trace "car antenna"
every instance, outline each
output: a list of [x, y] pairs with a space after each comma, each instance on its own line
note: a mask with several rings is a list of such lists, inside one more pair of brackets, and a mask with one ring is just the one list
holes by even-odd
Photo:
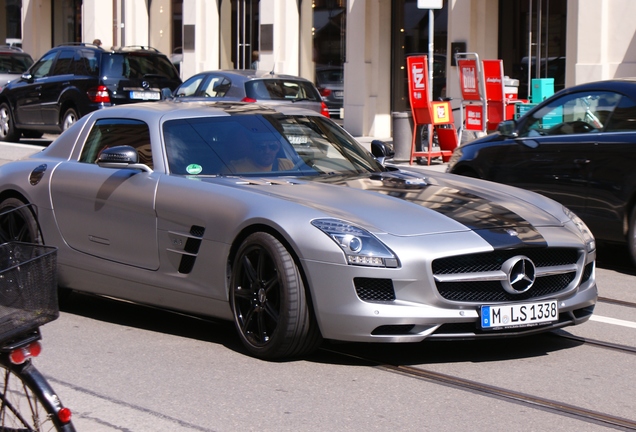
[[275, 75], [275, 70], [274, 72], [275, 66], [275, 64], [272, 69], [269, 73], [271, 75]]

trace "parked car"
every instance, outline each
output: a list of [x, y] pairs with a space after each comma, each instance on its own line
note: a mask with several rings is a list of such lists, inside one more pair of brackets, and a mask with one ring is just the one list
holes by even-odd
[[293, 104], [300, 108], [310, 109], [329, 117], [329, 112], [318, 91], [312, 82], [303, 78], [289, 75], [275, 74], [270, 72], [247, 69], [248, 70], [225, 70], [201, 72], [184, 81], [173, 93], [175, 98], [203, 98], [208, 100], [252, 102], [270, 106], [276, 106], [282, 104]]
[[[592, 314], [597, 297], [594, 239], [581, 221], [560, 204], [529, 191], [444, 173], [418, 174], [386, 168], [330, 118], [288, 104], [270, 108], [253, 103], [174, 100], [98, 110], [84, 117], [45, 149], [28, 158], [0, 166], [0, 211], [20, 208], [6, 226], [15, 240], [41, 240], [58, 248], [59, 284], [64, 287], [233, 321], [248, 353], [264, 359], [297, 357], [315, 350], [323, 338], [344, 341], [377, 342], [417, 342], [428, 339], [504, 338], [533, 334], [585, 322]], [[42, 237], [35, 227], [32, 210], [22, 204], [34, 204], [42, 227]], [[378, 158], [390, 155], [377, 141], [371, 147]]]
[[344, 69], [340, 66], [324, 66], [316, 68], [316, 85], [329, 111], [330, 117], [340, 117], [344, 99]]
[[0, 90], [9, 82], [18, 78], [33, 64], [33, 60], [30, 55], [19, 48], [7, 46], [0, 46]]
[[0, 94], [0, 141], [17, 141], [23, 133], [41, 136], [44, 132], [59, 133], [65, 130], [79, 118], [94, 110], [115, 105], [162, 99], [162, 91], [169, 93], [181, 83], [177, 70], [166, 56], [155, 49], [146, 47], [128, 47], [107, 51], [95, 45], [83, 43], [57, 46], [44, 54], [26, 73], [3, 88]]
[[448, 172], [495, 181], [532, 190], [561, 202], [584, 220], [599, 241], [627, 243], [632, 257], [636, 261], [636, 145], [636, 79], [618, 79], [578, 85], [563, 90], [538, 105], [518, 120], [502, 122], [496, 133], [463, 145], [456, 149], [449, 163]]

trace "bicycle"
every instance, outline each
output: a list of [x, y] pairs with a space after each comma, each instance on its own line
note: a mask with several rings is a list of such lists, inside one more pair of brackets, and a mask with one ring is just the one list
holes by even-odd
[[[57, 295], [57, 248], [33, 243], [13, 241], [0, 234], [1, 241], [8, 241], [0, 245], [0, 431], [53, 431], [71, 432], [76, 431], [71, 421], [71, 411], [63, 405], [56, 393], [44, 377], [32, 363], [32, 359], [41, 353], [40, 326], [59, 318], [59, 309]], [[18, 207], [0, 213], [0, 221], [17, 215], [9, 212], [32, 211], [28, 208]], [[2, 229], [0, 233], [5, 234], [9, 231]]]

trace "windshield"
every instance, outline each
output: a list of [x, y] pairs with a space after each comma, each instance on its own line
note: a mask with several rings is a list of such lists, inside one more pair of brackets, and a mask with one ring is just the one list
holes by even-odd
[[18, 55], [11, 53], [7, 54], [3, 53], [0, 53], [0, 73], [4, 73], [21, 74], [25, 72], [31, 65], [33, 61], [29, 56], [23, 55]]
[[245, 82], [245, 89], [247, 97], [257, 100], [302, 100], [321, 101], [321, 97], [311, 82], [277, 79], [258, 79]]
[[113, 78], [121, 77], [129, 79], [144, 79], [149, 77], [158, 76], [168, 79], [175, 80], [180, 80], [176, 71], [167, 58], [162, 56], [144, 53], [107, 53], [104, 65], [104, 75]]
[[336, 175], [385, 171], [375, 158], [347, 134], [340, 126], [321, 116], [289, 116], [281, 114], [264, 114], [260, 115], [240, 115], [173, 120], [165, 122], [163, 126], [164, 140], [171, 173], [181, 175], [280, 175], [284, 176]]

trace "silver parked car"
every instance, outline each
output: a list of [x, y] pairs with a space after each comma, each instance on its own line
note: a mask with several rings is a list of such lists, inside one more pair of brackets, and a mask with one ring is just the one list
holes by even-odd
[[22, 74], [26, 72], [33, 63], [32, 57], [21, 49], [16, 47], [8, 46], [0, 46], [0, 91], [8, 83], [13, 80], [20, 78]]
[[[594, 239], [579, 218], [558, 203], [530, 191], [445, 173], [417, 174], [383, 166], [378, 160], [390, 153], [381, 143], [373, 142], [374, 157], [333, 121], [313, 112], [284, 104], [275, 109], [248, 103], [217, 103], [167, 101], [112, 107], [87, 114], [39, 154], [0, 166], [0, 212], [30, 203], [8, 221], [0, 218], [3, 239], [39, 241], [58, 247], [59, 282], [62, 287], [125, 299], [135, 302], [234, 321], [243, 344], [251, 355], [266, 359], [304, 356], [318, 347], [322, 339], [371, 342], [417, 342], [427, 339], [503, 338], [531, 334], [586, 322], [591, 316], [597, 299]], [[33, 215], [37, 212], [42, 229], [40, 236]]]
[[257, 103], [262, 105], [275, 106], [282, 104], [293, 104], [300, 108], [310, 109], [329, 117], [329, 110], [318, 90], [312, 82], [303, 78], [290, 75], [276, 74], [271, 72], [247, 69], [249, 70], [224, 70], [201, 72], [189, 78], [173, 92], [175, 98], [189, 98], [226, 101], [239, 101]]

